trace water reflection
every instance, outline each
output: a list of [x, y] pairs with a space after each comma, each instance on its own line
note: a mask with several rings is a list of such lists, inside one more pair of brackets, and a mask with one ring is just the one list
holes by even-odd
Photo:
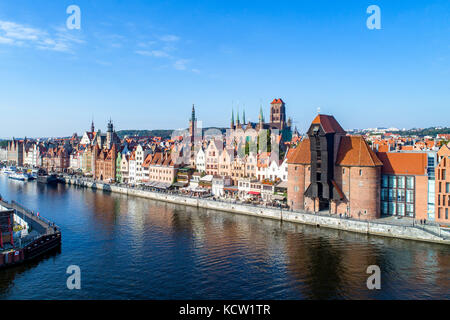
[[[61, 254], [41, 262], [10, 270], [0, 276], [0, 297], [5, 298], [36, 299], [91, 299], [284, 299], [334, 299], [449, 298], [450, 251], [446, 246], [386, 238], [375, 237], [301, 225], [188, 207], [110, 193], [60, 185], [53, 187], [31, 183], [16, 183], [0, 177], [0, 192], [5, 198], [18, 201], [48, 217], [63, 228], [63, 244]], [[82, 272], [82, 291], [67, 291], [65, 270], [70, 263], [80, 265]], [[374, 264], [380, 266], [382, 273], [382, 289], [378, 291], [368, 290], [366, 268]]]

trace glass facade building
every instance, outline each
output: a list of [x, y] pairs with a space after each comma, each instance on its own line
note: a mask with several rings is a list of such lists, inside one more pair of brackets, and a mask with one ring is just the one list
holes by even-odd
[[381, 198], [381, 211], [382, 215], [393, 215], [415, 217], [415, 176], [393, 175], [382, 175]]

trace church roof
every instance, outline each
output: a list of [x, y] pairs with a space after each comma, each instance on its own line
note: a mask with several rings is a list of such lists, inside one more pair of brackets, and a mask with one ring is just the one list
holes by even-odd
[[271, 103], [271, 104], [275, 104], [284, 103], [284, 101], [280, 98], [278, 99], [274, 99]]

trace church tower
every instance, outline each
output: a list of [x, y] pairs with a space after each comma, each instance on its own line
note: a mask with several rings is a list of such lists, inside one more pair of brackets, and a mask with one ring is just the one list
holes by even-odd
[[237, 113], [236, 128], [236, 129], [241, 128], [241, 125], [239, 117], [239, 109], [238, 107]]
[[197, 131], [197, 120], [195, 114], [195, 107], [193, 103], [192, 107], [191, 120], [190, 118], [189, 125], [189, 132], [191, 143], [194, 143], [195, 135], [196, 129]]
[[113, 138], [114, 130], [112, 120], [110, 119], [107, 127], [106, 142], [108, 149], [110, 149], [111, 148], [113, 143], [114, 143]]
[[234, 110], [232, 108], [232, 111], [231, 124], [230, 128], [233, 129], [235, 128], [234, 114]]
[[285, 105], [284, 101], [280, 98], [279, 99], [275, 99], [271, 102], [270, 121], [271, 125], [278, 128], [279, 129], [283, 129], [286, 125], [286, 120]]

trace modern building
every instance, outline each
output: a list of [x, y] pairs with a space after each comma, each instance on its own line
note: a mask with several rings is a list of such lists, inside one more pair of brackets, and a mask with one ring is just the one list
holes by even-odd
[[406, 216], [418, 219], [429, 219], [428, 214], [428, 191], [433, 192], [433, 190], [429, 190], [429, 179], [427, 170], [428, 166], [428, 155], [424, 152], [378, 152], [377, 155], [383, 164], [382, 168], [381, 185], [381, 215], [387, 215]]

